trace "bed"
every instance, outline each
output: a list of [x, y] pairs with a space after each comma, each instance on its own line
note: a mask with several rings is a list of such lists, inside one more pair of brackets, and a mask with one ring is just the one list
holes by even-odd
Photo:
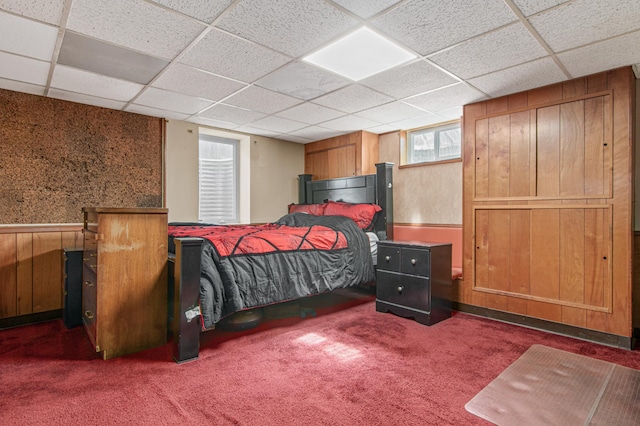
[[377, 173], [373, 175], [314, 181], [311, 175], [299, 175], [299, 202], [289, 206], [289, 213], [273, 223], [254, 225], [222, 225], [191, 223], [169, 223], [169, 329], [173, 339], [173, 359], [179, 363], [198, 358], [200, 332], [212, 329], [220, 321], [233, 313], [375, 281], [373, 248], [376, 240], [393, 238], [392, 163], [376, 164]]

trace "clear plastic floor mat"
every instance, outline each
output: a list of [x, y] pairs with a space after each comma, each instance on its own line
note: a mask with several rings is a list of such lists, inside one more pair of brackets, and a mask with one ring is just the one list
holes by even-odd
[[540, 345], [533, 345], [517, 360], [466, 404], [465, 408], [470, 412], [484, 419], [501, 426], [516, 425], [520, 426], [535, 425], [617, 425], [640, 425], [640, 371], [599, 360]]

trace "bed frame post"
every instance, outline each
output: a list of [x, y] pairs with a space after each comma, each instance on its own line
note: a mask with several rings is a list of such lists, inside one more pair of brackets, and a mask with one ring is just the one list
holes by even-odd
[[310, 204], [312, 200], [307, 200], [307, 189], [306, 187], [308, 182], [312, 180], [312, 174], [302, 174], [298, 175], [298, 179], [299, 178], [298, 182], [299, 186], [298, 191], [298, 204]]
[[174, 276], [173, 331], [173, 358], [178, 364], [198, 358], [200, 333], [201, 329], [199, 310], [200, 269], [201, 251], [203, 240], [199, 238], [174, 238], [176, 257], [173, 278]]
[[393, 240], [393, 198], [392, 181], [393, 163], [385, 162], [376, 164], [377, 174], [376, 182], [377, 204], [383, 208], [382, 213], [384, 216], [384, 222], [386, 225], [386, 240]]

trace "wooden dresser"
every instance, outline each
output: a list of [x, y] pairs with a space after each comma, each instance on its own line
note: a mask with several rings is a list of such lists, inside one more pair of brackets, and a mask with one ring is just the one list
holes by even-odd
[[83, 324], [96, 350], [106, 359], [155, 347], [166, 343], [167, 333], [167, 254], [168, 250], [167, 209], [161, 208], [95, 208], [83, 207], [84, 227], [82, 310]]

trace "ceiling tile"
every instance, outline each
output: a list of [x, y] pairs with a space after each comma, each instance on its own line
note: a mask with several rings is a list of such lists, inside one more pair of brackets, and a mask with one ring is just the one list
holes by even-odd
[[458, 80], [424, 61], [418, 61], [402, 67], [392, 69], [360, 81], [359, 83], [396, 98], [399, 99], [409, 96], [418, 94], [458, 82]]
[[516, 23], [465, 42], [447, 50], [429, 57], [430, 60], [461, 78], [466, 79], [485, 74], [548, 55], [546, 51], [522, 24]]
[[213, 1], [191, 0], [153, 0], [153, 2], [157, 3], [209, 24], [223, 12], [235, 0], [219, 0]]
[[239, 124], [212, 119], [207, 118], [198, 116], [193, 116], [185, 120], [187, 121], [207, 126], [214, 127], [231, 130], [238, 128]]
[[558, 55], [560, 60], [574, 78], [629, 65], [640, 61], [640, 30], [632, 33], [621, 36], [598, 43], [565, 52]]
[[66, 31], [60, 50], [57, 63], [142, 84], [147, 84], [164, 68], [168, 65], [168, 61], [88, 37], [70, 31]]
[[143, 87], [142, 85], [89, 72], [69, 67], [59, 65], [55, 67], [51, 83], [51, 87], [83, 94], [109, 99], [121, 101], [130, 101]]
[[280, 139], [286, 141], [298, 143], [303, 144], [305, 144], [313, 142], [313, 140], [297, 136], [290, 134], [282, 134], [277, 136], [279, 140]]
[[550, 57], [546, 57], [530, 62], [469, 80], [469, 83], [484, 92], [496, 97], [514, 93], [559, 82], [567, 79], [564, 73]]
[[334, 2], [362, 18], [367, 19], [401, 1], [399, 0], [334, 0]]
[[16, 14], [31, 18], [51, 24], [59, 25], [61, 20], [65, 0], [51, 0], [35, 2], [32, 0], [0, 0], [0, 9], [8, 10]]
[[414, 50], [424, 55], [432, 53], [516, 20], [516, 16], [503, 0], [487, 0], [483, 1], [453, 0], [446, 1], [436, 0], [411, 0], [372, 21], [374, 25]]
[[78, 93], [52, 88], [48, 92], [48, 97], [64, 100], [78, 103], [91, 105], [106, 108], [120, 110], [126, 105], [126, 102], [122, 102]]
[[253, 127], [264, 129], [280, 133], [286, 133], [297, 130], [307, 126], [307, 124], [288, 119], [275, 116], [271, 116], [252, 122], [251, 125]]
[[206, 72], [179, 63], [175, 63], [152, 84], [153, 86], [173, 91], [192, 96], [218, 101], [247, 86], [240, 82]]
[[428, 114], [420, 116], [414, 117], [407, 119], [398, 121], [389, 125], [395, 126], [399, 129], [404, 129], [409, 130], [432, 125], [444, 122], [442, 116], [435, 114]]
[[[44, 96], [44, 92], [45, 88], [44, 86], [37, 85], [11, 80], [0, 78], [0, 89], [10, 90], [13, 91], [27, 93], [35, 95]], [[0, 65], [0, 69], [2, 68]]]
[[136, 104], [131, 104], [127, 106], [126, 111], [140, 114], [169, 119], [180, 120], [184, 120], [189, 117], [189, 115], [171, 111], [164, 110]]
[[387, 133], [399, 130], [401, 129], [399, 127], [387, 124], [383, 124], [381, 125], [380, 125], [368, 128], [366, 130], [373, 133], [380, 134]]
[[301, 100], [279, 93], [274, 92], [266, 89], [254, 86], [251, 86], [246, 89], [226, 99], [224, 103], [230, 105], [270, 114], [280, 111], [302, 102]]
[[525, 16], [529, 16], [542, 11], [558, 5], [569, 0], [513, 0], [514, 3], [518, 8]]
[[461, 118], [463, 114], [463, 108], [462, 106], [458, 106], [450, 109], [444, 110], [438, 112], [437, 115], [443, 117], [446, 121], [462, 119]]
[[313, 100], [313, 102], [327, 107], [332, 108], [349, 113], [352, 113], [393, 101], [394, 99], [390, 97], [363, 86], [354, 84], [323, 96]]
[[255, 82], [256, 85], [306, 100], [314, 98], [350, 84], [350, 81], [312, 65], [299, 62], [295, 62], [277, 70]]
[[326, 128], [317, 126], [310, 126], [305, 128], [288, 133], [291, 135], [301, 137], [312, 141], [316, 141], [333, 137], [341, 134], [343, 132], [330, 129]]
[[390, 122], [425, 114], [425, 111], [419, 109], [398, 101], [358, 112], [356, 115], [365, 118], [382, 123]]
[[278, 116], [310, 124], [315, 124], [345, 115], [345, 113], [329, 108], [311, 103], [302, 103], [304, 104], [297, 105], [276, 114]]
[[195, 114], [211, 105], [212, 101], [196, 97], [159, 89], [152, 87], [148, 87], [140, 96], [135, 99], [134, 103], [141, 105], [187, 114]]
[[0, 12], [0, 50], [42, 60], [51, 60], [55, 45], [58, 33], [58, 29], [52, 26], [40, 23], [24, 18]]
[[[640, 29], [640, 6], [637, 0], [617, 0], [613, 2], [598, 0], [582, 0], [580, 1], [568, 2], [557, 8], [530, 18], [530, 22], [555, 53], [635, 30]], [[610, 22], [615, 22], [614, 26]]]
[[380, 123], [365, 118], [359, 117], [353, 115], [350, 115], [342, 117], [322, 123], [321, 122], [321, 126], [331, 129], [346, 132], [352, 132], [375, 126], [379, 125]]
[[276, 132], [269, 130], [253, 127], [249, 125], [243, 125], [236, 128], [235, 130], [241, 132], [253, 135], [257, 135], [269, 137], [277, 137], [281, 132]]
[[457, 84], [403, 100], [405, 102], [431, 112], [435, 112], [486, 99], [485, 95], [477, 90], [463, 83]]
[[198, 115], [201, 117], [234, 123], [238, 125], [245, 124], [262, 118], [266, 116], [266, 114], [232, 106], [221, 104], [217, 104]]
[[297, 57], [310, 51], [329, 41], [348, 30], [355, 27], [360, 22], [322, 0], [291, 0], [284, 2], [276, 2], [260, 0], [243, 0], [216, 24], [217, 27], [294, 57]]
[[289, 57], [258, 45], [214, 29], [187, 52], [180, 62], [223, 76], [250, 83], [280, 67], [291, 60]]
[[71, 9], [68, 21], [67, 28], [93, 37], [166, 59], [173, 59], [207, 27], [191, 19], [163, 9], [141, 0], [113, 0], [106, 2], [102, 0], [74, 0]]
[[47, 80], [50, 67], [50, 63], [37, 60], [2, 52], [0, 52], [0, 78], [4, 78], [14, 80], [21, 82], [30, 83], [42, 86], [46, 85]]

